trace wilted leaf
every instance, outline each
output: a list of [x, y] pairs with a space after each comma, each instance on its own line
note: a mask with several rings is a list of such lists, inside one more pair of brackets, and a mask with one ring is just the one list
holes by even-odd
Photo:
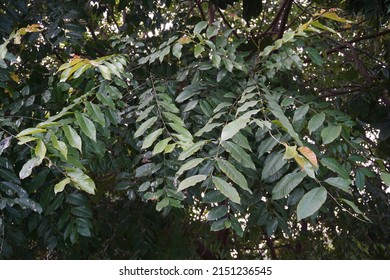
[[317, 158], [315, 154], [310, 148], [306, 147], [299, 147], [298, 150], [301, 154], [307, 158], [312, 165], [316, 168], [318, 168], [318, 163]]

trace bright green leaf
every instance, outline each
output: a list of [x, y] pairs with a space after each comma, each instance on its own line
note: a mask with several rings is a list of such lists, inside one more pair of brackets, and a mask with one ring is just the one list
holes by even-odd
[[70, 146], [71, 146], [77, 149], [81, 152], [82, 152], [82, 142], [81, 138], [74, 129], [66, 124], [63, 125], [63, 130]]
[[183, 191], [184, 190], [190, 187], [195, 185], [200, 182], [203, 182], [208, 177], [205, 175], [196, 175], [189, 177], [180, 182], [179, 186], [178, 187], [177, 192]]
[[178, 171], [176, 172], [176, 176], [180, 176], [181, 175], [186, 171], [196, 167], [197, 166], [206, 159], [204, 158], [196, 158], [189, 161], [182, 165]]
[[184, 160], [186, 159], [195, 153], [204, 146], [207, 141], [205, 140], [201, 141], [200, 141], [196, 143], [195, 143], [188, 148], [186, 149], [179, 155], [178, 160]]
[[77, 111], [75, 113], [76, 120], [81, 129], [81, 130], [85, 135], [91, 139], [96, 142], [96, 128], [92, 121], [84, 115]]
[[153, 150], [153, 155], [159, 154], [159, 153], [163, 152], [168, 144], [168, 143], [173, 139], [169, 137], [167, 138], [162, 140], [158, 142], [155, 146]]
[[239, 204], [241, 203], [239, 195], [236, 189], [224, 180], [218, 177], [213, 176], [212, 178], [212, 182], [213, 182], [217, 190], [219, 190], [219, 191], [233, 202]]
[[221, 136], [221, 142], [224, 141], [225, 141], [231, 138], [238, 132], [245, 127], [249, 121], [249, 119], [245, 118], [239, 118], [229, 123], [223, 128]]
[[164, 129], [161, 128], [157, 130], [146, 136], [143, 142], [141, 149], [146, 149], [150, 147], [162, 133]]
[[70, 183], [71, 182], [70, 178], [65, 178], [54, 186], [54, 193], [56, 194], [63, 191], [66, 185]]
[[157, 117], [153, 117], [149, 119], [148, 119], [143, 123], [142, 123], [136, 131], [134, 135], [135, 138], [137, 138], [143, 135], [146, 131], [148, 129], [156, 122], [158, 118]]

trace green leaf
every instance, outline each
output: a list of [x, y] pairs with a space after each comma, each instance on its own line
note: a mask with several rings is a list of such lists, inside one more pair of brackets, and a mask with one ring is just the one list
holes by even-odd
[[158, 171], [161, 167], [161, 164], [157, 165], [154, 163], [147, 163], [139, 167], [135, 170], [135, 177], [138, 178], [151, 175]]
[[247, 118], [239, 118], [229, 123], [223, 128], [221, 136], [221, 142], [224, 141], [225, 141], [231, 138], [238, 132], [243, 128], [245, 128], [250, 119]]
[[40, 204], [36, 202], [29, 198], [21, 197], [23, 198], [19, 198], [15, 199], [16, 204], [17, 203], [24, 208], [27, 208], [31, 210], [40, 214], [41, 214], [43, 210]]
[[200, 182], [202, 182], [208, 177], [205, 175], [196, 175], [189, 177], [180, 182], [179, 186], [178, 187], [177, 192], [183, 191], [184, 190], [190, 187], [195, 185]]
[[135, 138], [137, 138], [143, 135], [146, 131], [148, 129], [156, 122], [158, 118], [157, 117], [153, 117], [149, 119], [148, 119], [143, 123], [142, 123], [136, 131], [134, 135]]
[[33, 168], [40, 165], [42, 163], [42, 159], [37, 157], [33, 157], [25, 163], [19, 173], [19, 178], [22, 179], [26, 178], [31, 175]]
[[211, 190], [206, 192], [203, 198], [203, 202], [206, 203], [218, 203], [224, 201], [226, 198], [220, 191], [216, 190]]
[[238, 145], [232, 142], [228, 141], [222, 143], [222, 145], [229, 154], [238, 162], [243, 166], [252, 169], [256, 171], [256, 167], [251, 158], [249, 154], [242, 148]]
[[218, 127], [224, 124], [222, 123], [207, 123], [206, 125], [197, 132], [196, 132], [195, 136], [199, 137], [200, 136], [204, 134], [205, 133], [212, 131], [215, 127]]
[[236, 167], [227, 161], [223, 159], [219, 159], [218, 162], [218, 166], [221, 170], [221, 171], [227, 175], [229, 179], [230, 179], [239, 186], [243, 189], [247, 191], [252, 195], [252, 191], [249, 189], [247, 181], [243, 175], [236, 168]]
[[347, 179], [339, 177], [333, 177], [326, 179], [325, 182], [330, 185], [338, 188], [345, 192], [350, 193], [351, 193], [350, 186], [350, 184], [353, 182], [349, 179]]
[[46, 151], [47, 151], [46, 147], [43, 141], [40, 139], [39, 141], [38, 139], [37, 145], [35, 149], [35, 153], [36, 157], [37, 157], [42, 160], [43, 160], [46, 155]]
[[271, 151], [278, 143], [274, 138], [280, 140], [280, 134], [278, 134], [273, 137], [269, 137], [265, 139], [262, 140], [258, 148], [258, 156], [259, 158], [265, 154]]
[[70, 178], [65, 178], [54, 186], [54, 193], [56, 194], [63, 191], [66, 185], [70, 183], [71, 182]]
[[177, 58], [180, 59], [182, 54], [182, 52], [181, 51], [183, 46], [181, 45], [183, 44], [177, 43], [173, 46], [172, 50], [172, 54]]
[[218, 177], [213, 176], [212, 178], [212, 182], [213, 182], [217, 190], [219, 190], [219, 191], [233, 202], [239, 204], [241, 203], [239, 195], [237, 191], [237, 190], [224, 180]]
[[208, 219], [206, 220], [211, 221], [217, 220], [227, 215], [228, 213], [228, 209], [226, 205], [220, 205], [211, 209], [209, 213], [208, 211], [207, 218]]
[[104, 79], [109, 80], [111, 80], [111, 72], [109, 68], [107, 66], [103, 65], [98, 65], [98, 67]]
[[214, 26], [209, 26], [206, 31], [206, 35], [208, 39], [209, 39], [217, 35], [218, 33], [218, 27]]
[[229, 215], [229, 219], [231, 223], [231, 228], [235, 231], [238, 236], [243, 237], [244, 233], [243, 229], [242, 228], [241, 224], [238, 219], [234, 216], [233, 215]]
[[380, 177], [387, 186], [390, 186], [390, 174], [386, 172], [381, 172]]
[[272, 199], [276, 200], [285, 197], [290, 194], [290, 192], [296, 188], [302, 181], [306, 176], [307, 174], [304, 172], [299, 171], [299, 172], [287, 174], [276, 184], [272, 191]]
[[153, 155], [159, 154], [160, 153], [164, 151], [168, 144], [172, 139], [173, 138], [169, 137], [167, 138], [162, 140], [158, 142], [155, 146], [153, 150]]
[[310, 108], [308, 104], [305, 104], [301, 106], [296, 109], [294, 114], [293, 121], [294, 122], [296, 122], [302, 119], [307, 113], [309, 109]]
[[332, 142], [337, 139], [340, 135], [342, 128], [342, 126], [334, 126], [330, 125], [322, 130], [321, 132], [321, 136], [323, 141], [323, 144], [328, 144]]
[[70, 169], [71, 168], [67, 169], [66, 168], [66, 173], [69, 177], [71, 181], [74, 185], [75, 187], [80, 189], [90, 194], [95, 194], [95, 190], [96, 190], [95, 184], [91, 178], [85, 174], [83, 173], [81, 169], [76, 168]]
[[100, 102], [104, 105], [114, 108], [115, 106], [115, 105], [111, 97], [107, 95], [108, 94], [104, 92], [100, 92], [100, 91], [96, 93], [96, 96]]
[[193, 138], [193, 137], [189, 131], [184, 127], [176, 123], [168, 123], [169, 126], [174, 130], [179, 133], [179, 134], [183, 139], [186, 142], [192, 142]]
[[178, 160], [184, 160], [186, 159], [195, 153], [204, 146], [207, 141], [205, 140], [201, 141], [200, 141], [196, 143], [195, 143], [185, 150], [179, 155]]
[[241, 147], [248, 150], [248, 151], [252, 151], [248, 140], [244, 135], [243, 133], [239, 132], [232, 137], [233, 142], [240, 146]]
[[67, 146], [63, 141], [59, 141], [55, 135], [53, 134], [51, 134], [51, 140], [53, 144], [53, 147], [59, 151], [64, 157], [66, 160], [67, 158], [68, 150]]
[[103, 127], [105, 126], [105, 117], [101, 110], [99, 106], [95, 104], [90, 102], [87, 102], [85, 103], [88, 113], [94, 121], [98, 123]]
[[197, 44], [194, 49], [194, 54], [195, 58], [198, 58], [201, 54], [201, 53], [205, 51], [204, 47], [202, 46], [204, 45], [198, 44]]
[[292, 138], [300, 145], [298, 146], [303, 146], [303, 144], [299, 138], [298, 134], [295, 132], [291, 124], [288, 119], [285, 115], [282, 109], [279, 104], [277, 104], [273, 98], [273, 97], [268, 94], [265, 94], [266, 100], [267, 98], [269, 108], [273, 115], [279, 120], [282, 125], [287, 131]]
[[355, 212], [355, 213], [359, 214], [363, 214], [363, 212], [351, 201], [344, 199], [339, 199], [342, 201], [348, 204]]
[[322, 158], [321, 161], [322, 165], [326, 166], [328, 169], [338, 174], [342, 177], [346, 179], [349, 179], [349, 175], [350, 175], [347, 169], [346, 169], [338, 163], [335, 159], [331, 158]]
[[308, 54], [309, 58], [311, 59], [314, 64], [321, 66], [323, 65], [323, 60], [321, 56], [317, 50], [313, 48], [309, 47], [307, 48], [305, 48], [305, 50]]
[[194, 35], [200, 34], [201, 31], [205, 29], [208, 25], [209, 24], [205, 21], [201, 21], [199, 22], [195, 25], [195, 26], [193, 31]]
[[327, 192], [325, 188], [323, 187], [317, 187], [305, 194], [299, 203], [297, 207], [297, 220], [299, 221], [308, 217], [312, 215], [317, 211], [319, 210], [321, 206], [325, 203], [327, 196]]
[[288, 162], [283, 159], [283, 153], [277, 153], [279, 154], [271, 153], [267, 158], [265, 162], [265, 164], [262, 171], [262, 177], [261, 175], [262, 180], [264, 180], [270, 177], [279, 171], [279, 170]]
[[[111, 73], [112, 73], [119, 78], [121, 78], [121, 75], [118, 68], [113, 64], [106, 61], [103, 61], [104, 65], [108, 67], [110, 72]], [[104, 76], [107, 80], [107, 78], [103, 75], [103, 78]], [[100, 71], [102, 71], [101, 68]], [[109, 78], [108, 80], [110, 80]]]
[[141, 149], [146, 149], [150, 147], [162, 133], [164, 129], [162, 128], [159, 129], [146, 136], [143, 142]]
[[234, 71], [233, 70], [233, 66], [234, 68], [232, 61], [224, 57], [222, 57], [223, 64], [225, 65], [227, 71], [228, 70], [230, 72]]
[[159, 212], [164, 208], [168, 206], [169, 204], [169, 198], [166, 197], [164, 198], [156, 204], [156, 210]]
[[48, 130], [41, 128], [29, 128], [25, 129], [16, 135], [16, 138], [18, 138], [28, 135], [40, 133], [46, 132]]
[[357, 170], [355, 174], [355, 184], [358, 189], [363, 189], [365, 186], [365, 175], [361, 170]]
[[75, 113], [76, 120], [81, 129], [82, 132], [88, 137], [95, 142], [96, 142], [96, 128], [92, 121], [88, 118], [79, 112], [77, 110]]
[[66, 124], [63, 125], [63, 130], [70, 146], [71, 146], [77, 149], [81, 152], [82, 152], [82, 142], [81, 138], [74, 129]]
[[180, 176], [181, 175], [186, 171], [196, 167], [197, 166], [206, 159], [204, 158], [196, 158], [189, 161], [182, 165], [178, 171], [176, 172], [176, 176]]

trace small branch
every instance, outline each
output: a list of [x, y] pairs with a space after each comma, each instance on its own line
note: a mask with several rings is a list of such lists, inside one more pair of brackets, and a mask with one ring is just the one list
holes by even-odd
[[268, 235], [265, 229], [263, 229], [263, 233], [266, 239], [266, 243], [270, 250], [271, 257], [273, 260], [277, 260], [278, 259], [273, 242]]
[[388, 29], [381, 32], [374, 34], [364, 36], [348, 41], [345, 43], [341, 44], [338, 46], [332, 49], [327, 51], [327, 55], [334, 54], [332, 53], [338, 52], [343, 49], [347, 48], [352, 44], [360, 41], [367, 40], [383, 36], [390, 33], [390, 29]]
[[233, 32], [234, 36], [238, 39], [240, 39], [240, 37], [237, 32], [231, 25], [224, 15], [221, 9], [218, 8], [218, 12], [220, 15], [223, 21], [227, 27], [233, 30]]
[[202, 6], [202, 4], [200, 0], [195, 0], [196, 3], [202, 18], [205, 21], [207, 21], [207, 18]]

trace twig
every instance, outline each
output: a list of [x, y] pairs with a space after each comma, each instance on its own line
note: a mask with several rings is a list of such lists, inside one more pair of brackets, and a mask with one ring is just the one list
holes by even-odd
[[240, 37], [234, 28], [233, 28], [224, 15], [221, 9], [218, 8], [218, 11], [223, 21], [226, 25], [229, 28], [233, 30], [233, 32], [234, 36], [238, 39], [240, 39]]

